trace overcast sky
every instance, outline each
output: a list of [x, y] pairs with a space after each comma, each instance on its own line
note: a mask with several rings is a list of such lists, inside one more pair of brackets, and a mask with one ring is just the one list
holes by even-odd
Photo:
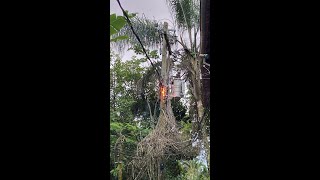
[[[169, 27], [173, 24], [169, 21], [173, 21], [169, 9], [168, 5], [166, 4], [166, 0], [120, 0], [121, 5], [124, 9], [129, 11], [129, 13], [138, 13], [138, 16], [142, 16], [143, 13], [148, 19], [152, 19], [157, 20], [161, 22], [165, 22], [164, 21], [168, 22], [169, 26]], [[121, 10], [116, 0], [110, 0], [110, 14], [115, 13], [118, 15], [123, 15]], [[126, 60], [131, 58], [131, 56], [135, 54], [131, 50], [131, 52], [124, 53], [122, 58]]]
[[[144, 13], [147, 18], [159, 20], [162, 19], [167, 19], [171, 20], [171, 13], [170, 15], [169, 9], [166, 3], [166, 0], [120, 0], [120, 2], [125, 10], [127, 10], [131, 13], [140, 13], [137, 15], [140, 15]], [[116, 0], [110, 0], [110, 12], [122, 15], [121, 9], [120, 8]]]

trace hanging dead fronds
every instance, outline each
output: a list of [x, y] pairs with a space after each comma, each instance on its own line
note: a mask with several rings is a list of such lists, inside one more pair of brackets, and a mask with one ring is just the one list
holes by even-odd
[[186, 157], [193, 156], [197, 153], [199, 149], [196, 149], [191, 146], [191, 139], [184, 140], [182, 137], [177, 126], [175, 118], [173, 114], [170, 101], [167, 101], [167, 107], [166, 111], [162, 110], [159, 117], [158, 122], [154, 130], [141, 141], [137, 146], [136, 155], [133, 160], [129, 165], [130, 170], [132, 174], [132, 179], [140, 179], [147, 176], [151, 179], [159, 177], [159, 170], [160, 164], [170, 157], [175, 156], [182, 156]]

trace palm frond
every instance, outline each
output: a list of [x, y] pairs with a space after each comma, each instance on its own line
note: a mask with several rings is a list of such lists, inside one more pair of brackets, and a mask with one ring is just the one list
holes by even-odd
[[[160, 37], [159, 28], [160, 30], [162, 26], [158, 21], [149, 19], [144, 16], [134, 16], [136, 17], [130, 19], [134, 29], [136, 33], [139, 37], [141, 40], [143, 45], [147, 48], [155, 48], [159, 46], [161, 42]], [[120, 52], [122, 52], [126, 50], [126, 48], [131, 47], [129, 46], [139, 45], [139, 43], [137, 39], [133, 33], [129, 25], [128, 24], [118, 32], [115, 36], [127, 36], [130, 38], [121, 41], [115, 42], [111, 42], [111, 47], [115, 49]]]
[[198, 0], [166, 0], [168, 5], [169, 5], [171, 11], [175, 17], [178, 27], [179, 28], [185, 29], [199, 26], [200, 22], [200, 1]]

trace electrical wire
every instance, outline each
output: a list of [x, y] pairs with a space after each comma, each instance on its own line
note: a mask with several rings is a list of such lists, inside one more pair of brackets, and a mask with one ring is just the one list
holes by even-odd
[[141, 46], [147, 58], [151, 64], [155, 69], [157, 73], [159, 81], [160, 81], [160, 83], [162, 82], [161, 79], [160, 73], [159, 72], [149, 57], [139, 37], [134, 30], [131, 22], [127, 14], [123, 8], [119, 0], [117, 0], [118, 3], [128, 23], [133, 33], [137, 39]]

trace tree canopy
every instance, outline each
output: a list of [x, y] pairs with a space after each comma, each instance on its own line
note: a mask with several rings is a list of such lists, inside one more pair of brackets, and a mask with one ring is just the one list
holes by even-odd
[[[179, 43], [179, 48], [170, 52], [173, 63], [174, 71], [184, 71], [183, 81], [188, 82], [187, 93], [183, 101], [179, 99], [171, 99], [169, 111], [173, 118], [162, 118], [159, 99], [160, 83], [155, 72], [161, 70], [160, 52], [151, 48], [161, 46], [164, 40], [163, 24], [136, 14], [130, 14], [126, 10], [124, 16], [110, 14], [110, 35], [111, 47], [116, 51], [111, 51], [110, 58], [110, 160], [110, 179], [117, 179], [209, 179], [210, 156], [209, 135], [210, 118], [209, 113], [210, 109], [204, 109], [201, 98], [202, 88], [200, 80], [202, 63], [199, 59], [199, 45], [198, 36], [200, 24], [200, 0], [166, 0], [175, 18], [177, 26], [177, 36], [171, 33], [169, 37], [173, 44]], [[152, 162], [153, 154], [149, 157], [150, 161], [146, 159], [142, 161], [138, 160], [150, 152], [159, 152], [149, 142], [159, 141], [161, 137], [169, 144], [163, 147], [157, 146], [159, 151], [164, 147], [161, 157], [167, 156], [156, 163]], [[119, 51], [133, 50], [135, 54], [128, 60], [120, 59]], [[201, 151], [205, 152], [206, 164], [199, 156]], [[165, 127], [176, 127], [175, 135], [170, 134], [173, 129], [161, 129]], [[186, 151], [188, 155], [176, 153], [181, 145], [180, 149]], [[181, 141], [187, 144], [172, 144], [168, 141]], [[158, 167], [161, 175], [154, 175]], [[137, 42], [137, 36], [141, 38], [141, 42]], [[156, 168], [152, 170], [151, 163]], [[153, 64], [148, 63], [152, 58]], [[177, 124], [172, 126], [169, 123]], [[131, 29], [135, 29], [135, 34]]]

